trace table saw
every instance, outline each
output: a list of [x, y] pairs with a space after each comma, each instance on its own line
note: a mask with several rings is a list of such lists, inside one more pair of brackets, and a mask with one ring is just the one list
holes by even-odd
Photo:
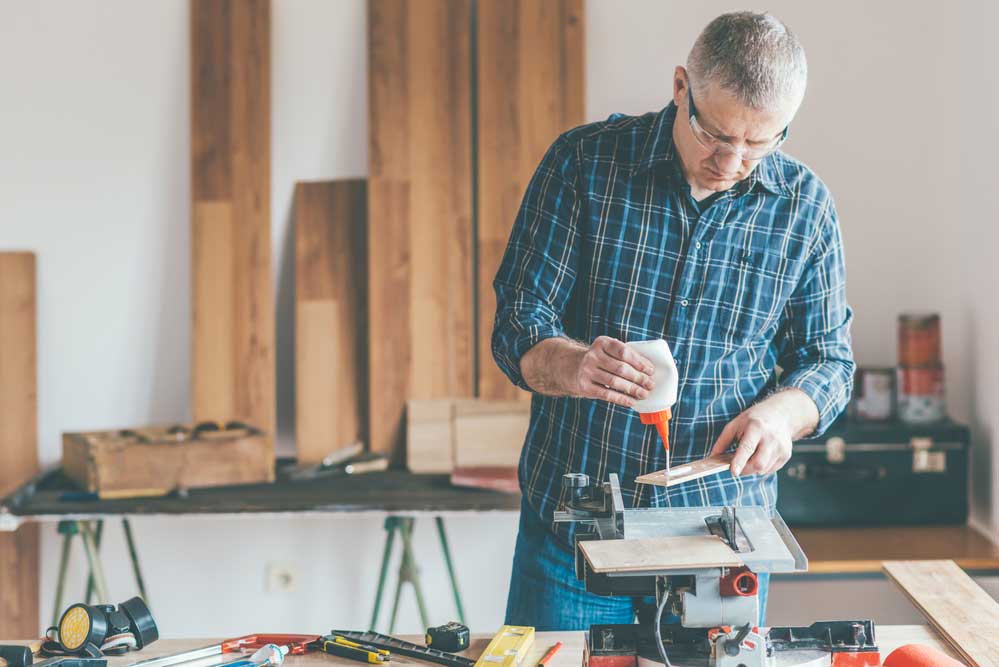
[[[800, 627], [759, 627], [759, 574], [807, 571], [807, 559], [780, 515], [761, 507], [685, 507], [625, 509], [617, 475], [612, 473], [606, 482], [598, 482], [579, 472], [563, 476], [564, 501], [553, 520], [575, 524], [575, 572], [590, 593], [611, 596], [654, 597], [656, 604], [655, 617], [646, 623], [590, 626], [584, 648], [583, 667], [642, 667], [655, 664], [682, 667], [789, 667], [831, 665], [835, 667], [877, 667], [880, 662], [873, 621], [860, 619], [822, 622]], [[666, 614], [679, 618], [679, 623], [663, 623]]]

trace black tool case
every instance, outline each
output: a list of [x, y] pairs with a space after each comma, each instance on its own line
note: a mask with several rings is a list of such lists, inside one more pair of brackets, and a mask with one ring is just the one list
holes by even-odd
[[789, 525], [887, 525], [963, 523], [967, 520], [970, 434], [968, 427], [949, 421], [918, 426], [894, 422], [877, 423], [840, 420], [821, 438], [795, 442], [791, 459], [779, 472], [778, 511]]

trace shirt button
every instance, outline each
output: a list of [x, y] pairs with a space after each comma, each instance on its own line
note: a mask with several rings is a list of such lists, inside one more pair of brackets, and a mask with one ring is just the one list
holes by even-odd
[[681, 302], [681, 306], [686, 307], [690, 304], [689, 303], [688, 300], [684, 299]]
[[695, 247], [696, 249], [700, 249], [701, 247], [701, 242], [697, 241], [699, 242], [695, 242]]

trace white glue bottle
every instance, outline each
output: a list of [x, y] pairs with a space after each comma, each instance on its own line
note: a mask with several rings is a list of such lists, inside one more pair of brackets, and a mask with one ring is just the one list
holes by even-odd
[[647, 398], [635, 402], [632, 408], [640, 414], [641, 424], [654, 425], [663, 443], [666, 453], [667, 468], [669, 465], [669, 421], [671, 417], [671, 408], [677, 402], [678, 388], [678, 371], [668, 344], [664, 339], [628, 342], [627, 345], [650, 361], [655, 369], [652, 377], [655, 385]]

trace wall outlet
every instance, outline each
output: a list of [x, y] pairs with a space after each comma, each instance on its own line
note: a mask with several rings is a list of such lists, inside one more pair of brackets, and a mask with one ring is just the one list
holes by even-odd
[[289, 593], [296, 592], [298, 588], [299, 576], [298, 568], [294, 564], [287, 562], [269, 562], [266, 567], [266, 591], [270, 593]]

